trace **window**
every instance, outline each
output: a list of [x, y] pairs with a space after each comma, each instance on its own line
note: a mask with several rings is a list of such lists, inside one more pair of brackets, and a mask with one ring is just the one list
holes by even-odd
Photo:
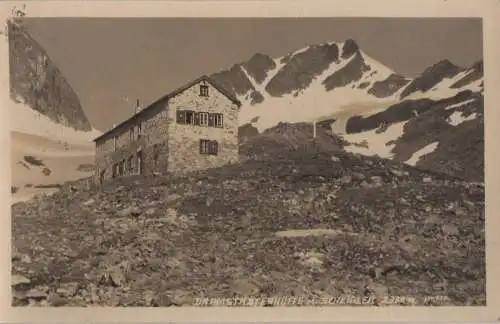
[[113, 178], [115, 178], [123, 175], [124, 169], [123, 171], [123, 166], [124, 162], [122, 160], [121, 162], [114, 164], [113, 165]]
[[194, 111], [186, 111], [185, 114], [185, 123], [188, 124], [194, 124], [195, 119], [195, 115]]
[[185, 111], [181, 110], [177, 110], [176, 115], [176, 122], [179, 124], [185, 124]]
[[176, 116], [176, 120], [178, 124], [198, 125], [199, 126], [210, 127], [223, 128], [223, 114], [217, 113], [199, 112], [195, 112], [191, 110], [178, 110]]
[[195, 125], [198, 119], [198, 114], [191, 110], [178, 110], [177, 113], [176, 119], [178, 124], [184, 124]]
[[217, 113], [210, 113], [208, 119], [208, 126], [210, 127], [223, 128], [223, 114]]
[[201, 112], [200, 114], [199, 112], [199, 125], [202, 126], [208, 126], [209, 124], [209, 114], [205, 112]]
[[139, 123], [137, 126], [137, 140], [139, 140], [141, 138], [142, 134], [142, 123]]
[[208, 94], [208, 90], [209, 90], [207, 85], [200, 85], [200, 96], [204, 97], [208, 97], [209, 96]]
[[217, 155], [218, 153], [218, 143], [219, 142], [210, 140], [209, 140], [204, 139], [200, 140], [200, 154], [213, 155]]
[[160, 149], [161, 149], [159, 144], [154, 144], [153, 149], [153, 157], [154, 167], [157, 167], [158, 160], [160, 153]]
[[120, 163], [119, 161], [118, 174], [119, 176], [123, 176], [124, 172], [124, 163], [122, 160]]
[[211, 113], [209, 113], [208, 118], [208, 126], [211, 127], [215, 127], [215, 114]]
[[130, 130], [130, 141], [134, 141], [135, 139], [134, 132], [134, 128], [133, 126]]
[[138, 151], [137, 154], [137, 174], [142, 174], [142, 165], [143, 167], [142, 162], [143, 164], [142, 159], [142, 151]]
[[134, 157], [130, 156], [127, 161], [127, 173], [133, 173], [133, 158]]
[[223, 114], [221, 114], [217, 113], [216, 115], [215, 113], [215, 127], [219, 128], [223, 128]]

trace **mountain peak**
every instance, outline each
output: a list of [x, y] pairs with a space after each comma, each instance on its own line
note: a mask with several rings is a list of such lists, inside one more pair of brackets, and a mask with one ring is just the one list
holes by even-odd
[[476, 71], [483, 73], [483, 59], [482, 59], [478, 61], [477, 61], [473, 64], [471, 68]]
[[425, 92], [430, 90], [441, 82], [446, 78], [452, 78], [458, 75], [459, 73], [464, 71], [465, 69], [454, 64], [446, 58], [425, 69], [421, 75], [412, 81], [404, 90], [401, 94], [401, 98], [403, 98], [414, 92], [418, 91]]
[[260, 53], [255, 53], [248, 61], [242, 64], [243, 67], [255, 80], [259, 84], [263, 82], [268, 72], [276, 67], [276, 63], [270, 56]]
[[356, 41], [352, 39], [348, 39], [343, 43], [342, 52], [342, 58], [348, 58], [352, 56], [353, 54], [358, 53], [359, 53], [359, 47]]
[[451, 62], [451, 61], [447, 59], [443, 59], [433, 65], [426, 70], [426, 72], [438, 72], [453, 71], [457, 71], [457, 72], [462, 69], [458, 66]]
[[265, 54], [258, 52], [254, 53], [256, 54], [251, 55], [253, 56], [247, 61], [255, 61], [271, 59], [271, 57]]

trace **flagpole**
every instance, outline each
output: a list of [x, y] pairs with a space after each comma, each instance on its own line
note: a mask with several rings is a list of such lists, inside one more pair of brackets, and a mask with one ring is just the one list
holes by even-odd
[[317, 105], [316, 107], [317, 101], [315, 97], [314, 102], [314, 111], [313, 128], [313, 139], [317, 138], [316, 137], [316, 127], [317, 117], [316, 118]]

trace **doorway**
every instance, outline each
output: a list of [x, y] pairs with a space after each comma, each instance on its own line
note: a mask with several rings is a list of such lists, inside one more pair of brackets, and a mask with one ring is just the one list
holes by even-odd
[[104, 181], [105, 173], [106, 169], [104, 169], [100, 172], [99, 179], [99, 183], [102, 188], [102, 186]]

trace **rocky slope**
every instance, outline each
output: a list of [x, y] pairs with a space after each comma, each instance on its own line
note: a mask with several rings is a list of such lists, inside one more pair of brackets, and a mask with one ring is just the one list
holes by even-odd
[[260, 134], [250, 126], [240, 128], [240, 151], [239, 151], [241, 159], [263, 159], [271, 157], [276, 154], [291, 151], [302, 151], [306, 154], [311, 151], [339, 151], [343, 149], [344, 142], [340, 137], [335, 135], [323, 127], [317, 127], [316, 134], [316, 139], [312, 141], [313, 133], [313, 125], [309, 123], [299, 123], [295, 124], [285, 123], [281, 123], [276, 126], [266, 130]]
[[87, 118], [80, 104], [79, 98], [66, 79], [39, 43], [31, 37], [21, 21], [8, 23], [8, 35], [10, 70], [10, 94], [13, 101], [25, 104], [41, 114], [47, 117], [55, 123], [81, 131], [91, 131], [92, 127]]
[[13, 205], [13, 305], [81, 306], [192, 306], [198, 297], [228, 297], [251, 296], [260, 297], [264, 306], [268, 297], [298, 295], [307, 298], [333, 298], [340, 295], [371, 298], [369, 305], [385, 305], [384, 296], [407, 296], [403, 304], [433, 305], [425, 296], [447, 296], [436, 305], [485, 305], [484, 188], [452, 177], [387, 160], [340, 152], [278, 152], [268, 159], [248, 160], [242, 164], [193, 174], [183, 178], [129, 178], [106, 185], [103, 191], [94, 191], [82, 186], [66, 187], [53, 196]]

